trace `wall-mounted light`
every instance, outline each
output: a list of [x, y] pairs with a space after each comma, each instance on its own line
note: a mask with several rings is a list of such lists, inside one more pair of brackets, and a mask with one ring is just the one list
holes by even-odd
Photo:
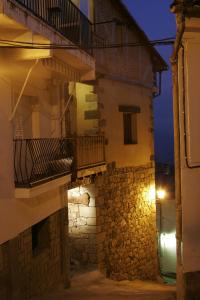
[[159, 200], [163, 200], [166, 196], [166, 191], [163, 189], [158, 189], [156, 192], [157, 199]]

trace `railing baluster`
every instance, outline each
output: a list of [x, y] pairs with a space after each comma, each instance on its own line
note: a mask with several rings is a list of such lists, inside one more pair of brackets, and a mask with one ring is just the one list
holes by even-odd
[[22, 158], [21, 160], [22, 156], [22, 142], [24, 141], [20, 140], [18, 141], [20, 141], [20, 145], [19, 158], [19, 169], [21, 177], [22, 182], [24, 182], [23, 174], [22, 169]]
[[14, 140], [14, 160], [15, 182], [16, 186], [32, 186], [66, 174], [72, 172], [73, 167], [73, 174], [77, 174], [74, 168], [79, 169], [88, 167], [93, 165], [97, 165], [105, 163], [105, 156], [104, 137], [96, 136], [81, 136], [76, 138], [76, 140], [68, 138], [62, 139], [56, 138], [52, 138], [20, 140]]
[[20, 187], [25, 186], [31, 186], [43, 182], [47, 181], [50, 179], [58, 177], [71, 172], [71, 167], [73, 154], [72, 143], [72, 139], [50, 139], [38, 139], [18, 140], [14, 140], [14, 160], [15, 182], [16, 186]]
[[105, 148], [104, 137], [102, 136], [79, 136], [77, 139], [77, 143], [78, 163], [78, 167], [79, 169], [88, 167], [93, 165], [97, 165], [105, 163]]
[[16, 163], [17, 157], [17, 143], [18, 145], [17, 140], [15, 144], [14, 142], [14, 167], [15, 181], [18, 181], [17, 166], [17, 161]]
[[92, 52], [91, 45], [93, 33], [92, 30], [92, 23], [88, 19], [76, 6], [76, 5], [69, 0], [61, 1], [48, 1], [48, 8], [47, 5], [47, 1], [43, 0], [33, 0], [29, 1], [25, 0], [8, 0], [11, 2], [16, 2], [23, 6], [36, 16], [42, 20], [62, 34], [69, 39], [74, 43], [83, 48], [91, 54]]

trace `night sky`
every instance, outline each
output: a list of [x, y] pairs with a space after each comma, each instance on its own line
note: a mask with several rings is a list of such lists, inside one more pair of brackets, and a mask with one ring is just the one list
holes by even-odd
[[[172, 52], [172, 46], [159, 46], [157, 49], [169, 66], [169, 71], [163, 73], [162, 93], [160, 97], [154, 99], [154, 105], [155, 145], [155, 154], [157, 162], [169, 163], [173, 163], [173, 126], [172, 93], [171, 70], [169, 59]], [[170, 11], [169, 7], [173, 0], [123, 0], [132, 15], [137, 22], [148, 36], [150, 40], [171, 37], [175, 37], [176, 29], [175, 20], [174, 16]]]

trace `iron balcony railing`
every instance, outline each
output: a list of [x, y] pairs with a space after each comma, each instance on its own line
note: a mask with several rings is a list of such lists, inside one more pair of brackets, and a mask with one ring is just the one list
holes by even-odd
[[103, 164], [105, 163], [105, 141], [104, 136], [100, 136], [96, 135], [97, 136], [81, 136], [77, 137], [76, 150], [77, 148], [77, 169], [83, 169], [91, 166]]
[[74, 145], [74, 141], [71, 139], [61, 139], [54, 138], [50, 139], [20, 139], [14, 140], [14, 160], [15, 182], [15, 187], [30, 187], [59, 177], [72, 172], [73, 161]]
[[91, 54], [92, 52], [91, 48], [92, 42], [92, 24], [84, 14], [69, 0], [9, 0], [18, 3], [24, 7], [37, 17], [39, 18], [64, 36], [75, 44], [79, 46], [84, 49]]
[[103, 136], [81, 136], [74, 138], [61, 138], [63, 139], [55, 138], [31, 139], [14, 139], [14, 161], [15, 183], [15, 187], [32, 187], [68, 174], [71, 173], [74, 180], [75, 179], [77, 170], [99, 165], [104, 164], [105, 162], [105, 141]]

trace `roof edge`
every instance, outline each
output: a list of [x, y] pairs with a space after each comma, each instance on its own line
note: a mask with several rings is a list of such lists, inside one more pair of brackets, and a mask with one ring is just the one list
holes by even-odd
[[[154, 65], [154, 68], [156, 72], [160, 72], [168, 70], [168, 65], [162, 57], [155, 48], [151, 45], [147, 46], [145, 46], [150, 53], [152, 57], [152, 61]], [[134, 26], [138, 31], [141, 37], [145, 42], [149, 43], [149, 40], [146, 34], [138, 24], [126, 6], [122, 1], [123, 0], [115, 0], [115, 3], [118, 3], [128, 17], [130, 21], [130, 25]]]

